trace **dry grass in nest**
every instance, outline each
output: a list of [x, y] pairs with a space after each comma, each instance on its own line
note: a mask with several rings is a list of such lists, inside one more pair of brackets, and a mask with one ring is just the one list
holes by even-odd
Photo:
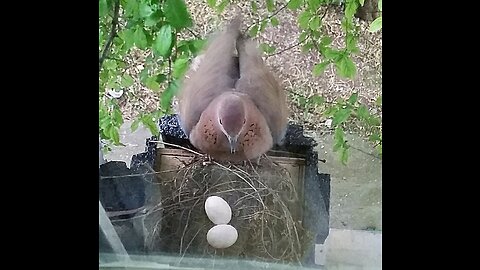
[[[148, 249], [155, 252], [177, 253], [182, 257], [186, 255], [192, 256], [209, 257], [221, 256], [273, 261], [283, 263], [300, 263], [307, 249], [313, 245], [313, 237], [302, 225], [302, 210], [303, 200], [287, 170], [267, 157], [262, 157], [258, 165], [249, 163], [245, 165], [228, 164], [224, 165], [198, 158], [174, 171], [170, 170], [158, 176], [161, 201], [149, 213], [158, 213], [147, 240]], [[204, 209], [205, 200], [212, 195], [219, 196], [226, 200], [232, 209], [232, 219], [229, 224], [238, 230], [238, 241], [230, 248], [216, 250], [207, 243], [206, 234], [214, 225], [208, 218]]]

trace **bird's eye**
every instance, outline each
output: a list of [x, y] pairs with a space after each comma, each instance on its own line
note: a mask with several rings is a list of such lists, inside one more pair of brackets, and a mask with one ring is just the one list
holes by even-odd
[[246, 120], [244, 118], [243, 124], [247, 123], [246, 122]]

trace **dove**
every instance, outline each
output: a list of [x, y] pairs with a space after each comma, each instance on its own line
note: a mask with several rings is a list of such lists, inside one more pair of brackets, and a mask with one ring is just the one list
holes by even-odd
[[[265, 65], [262, 58], [256, 42], [243, 36], [240, 32], [241, 17], [237, 15], [226, 27], [223, 31], [216, 34], [210, 41], [205, 50], [197, 69], [187, 78], [183, 82], [178, 95], [178, 113], [179, 123], [192, 145], [212, 158], [221, 161], [231, 161], [235, 162], [256, 159], [271, 149], [274, 144], [280, 144], [284, 136], [288, 122], [288, 111], [285, 92], [274, 75]], [[233, 55], [236, 49], [237, 56]]]

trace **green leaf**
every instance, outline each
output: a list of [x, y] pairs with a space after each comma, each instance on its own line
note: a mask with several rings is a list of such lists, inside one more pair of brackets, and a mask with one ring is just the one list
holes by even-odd
[[357, 110], [357, 115], [359, 119], [364, 120], [368, 119], [369, 115], [370, 116], [368, 108], [363, 104], [362, 105], [361, 104]]
[[133, 85], [134, 84], [134, 80], [130, 75], [125, 73], [122, 77], [121, 81], [121, 85], [126, 88], [127, 88]]
[[309, 6], [309, 7], [312, 11], [316, 12], [317, 10], [320, 6], [320, 0], [308, 0]]
[[172, 27], [168, 24], [166, 24], [161, 27], [154, 43], [154, 48], [156, 52], [160, 55], [164, 57], [168, 57], [170, 55], [171, 51], [173, 38], [172, 37]]
[[161, 10], [157, 10], [148, 17], [145, 20], [145, 26], [150, 27], [154, 26], [155, 25], [159, 22], [160, 22], [162, 17], [163, 17], [163, 12], [162, 14]]
[[268, 22], [269, 21], [265, 20], [261, 22], [260, 25], [259, 31], [262, 32], [264, 31], [268, 23]]
[[323, 114], [326, 117], [330, 117], [334, 115], [338, 110], [338, 107], [336, 106], [330, 106], [332, 107], [328, 107]]
[[135, 132], [138, 128], [139, 125], [141, 121], [141, 118], [140, 117], [136, 119], [132, 122], [131, 127], [131, 132]]
[[380, 96], [376, 99], [375, 104], [378, 106], [382, 106], [382, 95]]
[[307, 44], [303, 45], [301, 50], [304, 54], [305, 53], [309, 51], [313, 48], [313, 43], [309, 42], [310, 43], [305, 43]]
[[274, 27], [279, 25], [279, 22], [277, 18], [276, 17], [272, 17], [270, 20], [270, 22]]
[[106, 59], [103, 64], [103, 66], [105, 69], [114, 70], [117, 68], [117, 62], [114, 60], [110, 59]]
[[372, 116], [367, 119], [367, 123], [372, 126], [380, 126], [381, 124], [381, 122], [379, 118]]
[[342, 148], [343, 142], [339, 143], [335, 143], [335, 145], [333, 147], [333, 152], [337, 152], [338, 150]]
[[258, 7], [255, 1], [251, 1], [251, 7], [253, 12], [256, 13], [258, 9]]
[[347, 108], [342, 108], [334, 114], [332, 122], [333, 127], [334, 126], [336, 126], [342, 123], [347, 120], [351, 113], [351, 109]]
[[313, 75], [315, 76], [319, 76], [323, 73], [326, 68], [330, 63], [331, 62], [326, 61], [315, 65], [313, 69]]
[[227, 5], [230, 3], [230, 0], [222, 0], [222, 1], [217, 7], [217, 9], [216, 7], [218, 13], [222, 13]]
[[266, 3], [267, 9], [269, 12], [273, 12], [275, 9], [275, 5], [273, 0], [266, 0]]
[[140, 49], [144, 50], [147, 46], [147, 40], [146, 36], [142, 27], [138, 27], [134, 34], [135, 45]]
[[134, 18], [135, 18], [138, 16], [139, 8], [139, 4], [137, 0], [126, 0], [126, 4], [123, 6], [121, 7], [125, 8], [125, 14]]
[[171, 106], [171, 101], [172, 99], [176, 94], [179, 88], [179, 86], [176, 80], [172, 81], [165, 91], [162, 92], [161, 99], [161, 107], [167, 114], [170, 110]]
[[309, 11], [303, 11], [298, 17], [299, 27], [304, 30], [308, 28], [309, 24], [309, 22], [312, 16]]
[[260, 47], [265, 53], [269, 54], [273, 53], [276, 49], [275, 47], [271, 46], [266, 43], [262, 43], [261, 45], [260, 43]]
[[104, 137], [106, 138], [110, 138], [110, 128], [112, 127], [111, 124], [109, 124], [103, 127], [101, 127], [102, 132]]
[[139, 14], [141, 18], [145, 18], [150, 16], [153, 12], [153, 11], [149, 4], [144, 1], [141, 1], [139, 5]]
[[207, 0], [207, 3], [210, 8], [214, 8], [216, 5], [216, 0]]
[[309, 22], [309, 26], [311, 30], [317, 30], [319, 28], [320, 24], [320, 18], [317, 16], [316, 16]]
[[366, 0], [359, 0], [360, 5], [363, 7], [364, 5], [364, 1]]
[[[112, 125], [111, 122], [111, 118], [107, 115], [103, 115], [103, 116], [99, 121], [99, 125], [101, 129], [106, 130], [108, 129], [108, 126]], [[107, 136], [108, 136], [108, 133], [104, 134]]]
[[353, 105], [357, 102], [358, 98], [358, 93], [354, 92], [356, 93], [351, 93], [353, 94], [349, 97], [348, 102], [352, 105]]
[[178, 55], [182, 55], [187, 53], [190, 52], [189, 44], [184, 44], [180, 45], [177, 45], [176, 51]]
[[351, 51], [355, 51], [357, 48], [356, 43], [357, 41], [354, 35], [350, 34], [347, 34], [346, 37], [346, 46], [347, 50]]
[[160, 84], [166, 81], [167, 80], [167, 76], [164, 74], [158, 74], [155, 80], [156, 82]]
[[156, 80], [156, 76], [151, 76], [153, 77], [148, 77], [145, 81], [145, 86], [150, 89], [154, 91], [158, 91], [160, 89], [160, 85]]
[[208, 40], [202, 39], [198, 39], [191, 41], [190, 51], [195, 55], [202, 50], [207, 41]]
[[117, 128], [113, 126], [111, 126], [109, 130], [109, 136], [113, 141], [115, 145], [119, 145], [120, 144], [118, 128]]
[[113, 111], [113, 120], [115, 121], [115, 125], [118, 126], [122, 125], [123, 123], [123, 118], [121, 112], [119, 108], [115, 108]]
[[343, 17], [341, 21], [341, 25], [343, 30], [346, 32], [351, 32], [354, 27], [353, 20], [352, 18], [348, 19], [345, 17]]
[[348, 161], [348, 148], [344, 147], [342, 150], [341, 155], [341, 161], [343, 165], [346, 165]]
[[306, 32], [302, 32], [299, 37], [299, 42], [302, 42], [306, 40], [307, 38], [308, 33]]
[[146, 68], [142, 69], [142, 70], [139, 75], [140, 81], [143, 83], [145, 83], [147, 79], [149, 74], [148, 75], [148, 70], [149, 69]]
[[346, 78], [352, 79], [355, 77], [356, 73], [356, 69], [355, 65], [351, 59], [346, 55], [344, 55], [335, 63], [336, 65], [339, 76]]
[[99, 15], [100, 17], [104, 17], [108, 12], [108, 10], [107, 1], [105, 0], [99, 0]]
[[345, 7], [345, 16], [348, 20], [352, 19], [357, 9], [358, 5], [357, 0], [347, 0]]
[[192, 26], [192, 20], [185, 4], [184, 0], [166, 0], [164, 4], [164, 10], [165, 16], [172, 26], [177, 29], [181, 29], [183, 28]]
[[299, 8], [303, 4], [303, 0], [290, 0], [288, 4], [287, 3], [287, 8], [292, 9], [290, 10], [295, 10]]
[[334, 134], [334, 138], [335, 144], [333, 148], [333, 151], [336, 152], [341, 148], [343, 147], [345, 141], [344, 138], [344, 132], [342, 128], [340, 127], [336, 127], [335, 130]]
[[303, 96], [299, 96], [297, 100], [298, 100], [298, 102], [299, 106], [303, 108], [306, 107], [307, 102], [307, 98], [306, 98]]
[[151, 115], [144, 115], [142, 118], [142, 122], [144, 126], [148, 128], [152, 134], [153, 135], [155, 136], [159, 134], [158, 126], [157, 125], [153, 120]]
[[258, 25], [255, 25], [251, 27], [249, 31], [249, 36], [252, 38], [256, 37], [257, 34], [259, 29]]
[[332, 43], [332, 39], [328, 36], [325, 36], [321, 38], [320, 42], [320, 46], [323, 47], [328, 46]]
[[321, 96], [314, 94], [316, 95], [311, 96], [309, 99], [309, 103], [319, 106], [323, 104], [325, 100], [323, 96]]
[[177, 58], [174, 63], [173, 66], [173, 71], [172, 73], [173, 77], [177, 79], [182, 77], [184, 75], [188, 68], [189, 67], [187, 58]]
[[375, 147], [378, 152], [379, 155], [382, 156], [382, 144], [381, 143]]
[[123, 41], [127, 50], [134, 46], [135, 39], [135, 32], [131, 29], [125, 29], [118, 34]]
[[370, 32], [374, 32], [378, 31], [382, 29], [382, 16], [378, 17], [370, 24], [369, 30]]
[[369, 137], [369, 141], [375, 142], [376, 141], [381, 141], [381, 138], [379, 134], [375, 133], [373, 135], [372, 133]]
[[326, 47], [323, 53], [326, 58], [331, 60], [335, 61], [341, 56], [341, 52], [338, 50]]
[[381, 13], [382, 11], [382, 0], [379, 0], [378, 3], [378, 8]]

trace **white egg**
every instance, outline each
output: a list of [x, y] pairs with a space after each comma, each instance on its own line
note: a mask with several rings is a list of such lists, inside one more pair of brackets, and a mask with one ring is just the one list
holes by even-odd
[[220, 249], [225, 248], [227, 248], [231, 246], [236, 242], [238, 237], [238, 233], [237, 231], [233, 226], [229, 225], [221, 224], [222, 225], [217, 225], [211, 228], [207, 233], [207, 241], [212, 247]]
[[232, 216], [232, 212], [230, 207], [226, 201], [220, 197], [216, 196], [211, 196], [206, 199], [205, 204], [205, 211], [208, 217], [213, 223], [218, 225], [221, 224], [226, 224], [230, 222]]

